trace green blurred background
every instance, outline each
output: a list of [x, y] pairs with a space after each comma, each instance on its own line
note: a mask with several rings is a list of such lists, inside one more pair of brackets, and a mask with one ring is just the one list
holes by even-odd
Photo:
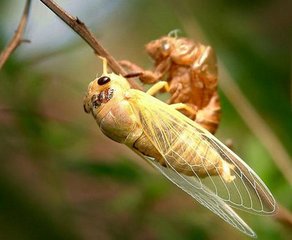
[[[82, 101], [87, 85], [101, 70], [101, 62], [78, 36], [39, 1], [33, 1], [29, 20], [24, 37], [32, 42], [22, 44], [11, 57], [0, 73], [0, 239], [200, 239], [249, 239], [200, 205], [147, 166], [143, 161], [124, 146], [115, 143], [103, 136], [98, 129], [92, 117], [83, 112]], [[165, 34], [174, 29], [181, 29], [181, 36], [190, 36], [190, 28], [198, 34], [192, 38], [212, 46], [234, 80], [283, 145], [290, 156], [292, 155], [291, 70], [292, 5], [290, 0], [264, 1], [192, 0], [187, 1], [121, 0], [112, 1], [100, 0], [66, 0], [57, 2], [73, 15], [77, 16], [88, 25], [104, 46], [118, 59], [128, 59], [148, 69], [152, 64], [144, 49], [144, 44]], [[292, 194], [291, 187], [264, 146], [247, 127], [234, 106], [220, 90], [223, 111], [222, 120], [217, 136], [223, 141], [231, 137], [236, 152], [258, 173], [269, 187], [280, 204], [292, 211]], [[284, 226], [273, 218], [257, 216], [238, 212], [256, 232], [259, 239], [292, 239], [291, 226]], [[4, 48], [17, 27], [25, 1], [1, 0], [0, 5], [0, 49]], [[205, 39], [200, 35], [200, 31], [204, 31]]]

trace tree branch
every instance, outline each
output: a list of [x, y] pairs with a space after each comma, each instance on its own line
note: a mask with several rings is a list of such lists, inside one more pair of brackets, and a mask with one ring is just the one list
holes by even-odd
[[[54, 2], [55, 1], [49, 0], [39, 0], [43, 3], [51, 10], [62, 20], [78, 34], [81, 38], [87, 42], [89, 46], [93, 49], [96, 54], [107, 59], [108, 64], [113, 71], [117, 74], [123, 75], [123, 76], [127, 75], [127, 72], [126, 72], [106, 49], [102, 47], [93, 34], [79, 18], [75, 17], [72, 16]], [[141, 89], [141, 88], [136, 82], [131, 79], [128, 79], [132, 87], [137, 89]]]
[[18, 46], [23, 42], [28, 42], [28, 40], [21, 39], [26, 26], [30, 8], [31, 2], [31, 0], [27, 0], [25, 6], [24, 10], [17, 29], [14, 35], [10, 41], [7, 46], [3, 51], [0, 56], [0, 71], [1, 69], [9, 57]]

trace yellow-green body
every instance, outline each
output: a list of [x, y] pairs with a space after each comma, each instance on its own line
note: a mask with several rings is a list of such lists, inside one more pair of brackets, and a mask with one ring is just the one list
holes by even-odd
[[[111, 100], [104, 105], [99, 111], [91, 111], [101, 131], [108, 137], [115, 141], [126, 145], [144, 155], [155, 159], [163, 166], [167, 165], [163, 157], [156, 148], [151, 140], [145, 133], [139, 117], [139, 109], [135, 108], [136, 98], [142, 95], [146, 102], [152, 103], [154, 101], [159, 101], [160, 103], [165, 105], [164, 108], [174, 110], [168, 105], [163, 103], [146, 93], [134, 89], [130, 89], [130, 85], [127, 88], [121, 89], [116, 88], [114, 92], [116, 92]], [[182, 138], [177, 139], [172, 142], [172, 151], [169, 151], [168, 162], [179, 172], [188, 175], [192, 175], [196, 174], [201, 177], [211, 175], [223, 174], [223, 166], [224, 162], [214, 154], [215, 150], [206, 145], [202, 145], [201, 147], [197, 147], [203, 139], [196, 137], [194, 132], [193, 136], [189, 136], [189, 134], [184, 132], [182, 127], [181, 134]], [[173, 152], [182, 156], [185, 161], [178, 161], [175, 156], [172, 157]], [[231, 181], [230, 171], [228, 171], [228, 166], [226, 166], [227, 172], [226, 181]], [[204, 155], [204, 160], [199, 156]], [[149, 105], [149, 107], [155, 107], [155, 105]], [[119, 82], [126, 79], [120, 79]], [[193, 151], [195, 147], [196, 152]], [[205, 160], [204, 164], [201, 163]]]

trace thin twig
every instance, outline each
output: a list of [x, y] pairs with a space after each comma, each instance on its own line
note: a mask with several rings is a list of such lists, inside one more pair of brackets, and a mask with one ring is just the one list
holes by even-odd
[[29, 42], [28, 40], [22, 39], [23, 33], [25, 29], [26, 26], [29, 13], [30, 10], [31, 0], [27, 0], [25, 6], [24, 10], [17, 29], [14, 35], [10, 41], [7, 46], [2, 52], [0, 56], [0, 69], [1, 69], [9, 57], [18, 46], [23, 42]]
[[289, 210], [284, 207], [280, 205], [279, 204], [278, 212], [274, 215], [274, 219], [275, 219], [279, 222], [288, 227], [291, 228], [292, 224], [292, 214]]
[[[88, 43], [89, 46], [93, 49], [96, 54], [107, 59], [107, 61], [111, 69], [117, 74], [119, 74], [125, 76], [127, 73], [106, 49], [102, 47], [102, 46], [98, 41], [93, 34], [79, 18], [75, 17], [72, 16], [54, 2], [55, 1], [49, 0], [39, 0], [42, 2], [51, 10], [70, 27], [84, 40]], [[137, 89], [141, 89], [141, 88], [136, 82], [131, 79], [128, 79], [132, 87]]]

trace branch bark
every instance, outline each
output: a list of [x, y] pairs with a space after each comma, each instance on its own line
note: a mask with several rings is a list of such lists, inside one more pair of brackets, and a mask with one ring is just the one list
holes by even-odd
[[[93, 34], [81, 20], [77, 17], [72, 16], [54, 2], [55, 1], [49, 0], [39, 0], [43, 3], [52, 11], [71, 28], [93, 49], [96, 54], [107, 59], [108, 64], [113, 71], [114, 73], [119, 74], [123, 76], [127, 75], [127, 73], [119, 64], [109, 52], [104, 48], [102, 46], [98, 41]], [[141, 88], [136, 82], [131, 79], [127, 79], [132, 87], [137, 89], [141, 89]]]
[[10, 41], [7, 46], [2, 52], [0, 56], [0, 71], [1, 69], [7, 60], [17, 47], [23, 42], [27, 42], [27, 40], [22, 39], [23, 34], [26, 26], [29, 13], [30, 10], [31, 0], [27, 0], [25, 6], [24, 10], [17, 29], [14, 35]]

